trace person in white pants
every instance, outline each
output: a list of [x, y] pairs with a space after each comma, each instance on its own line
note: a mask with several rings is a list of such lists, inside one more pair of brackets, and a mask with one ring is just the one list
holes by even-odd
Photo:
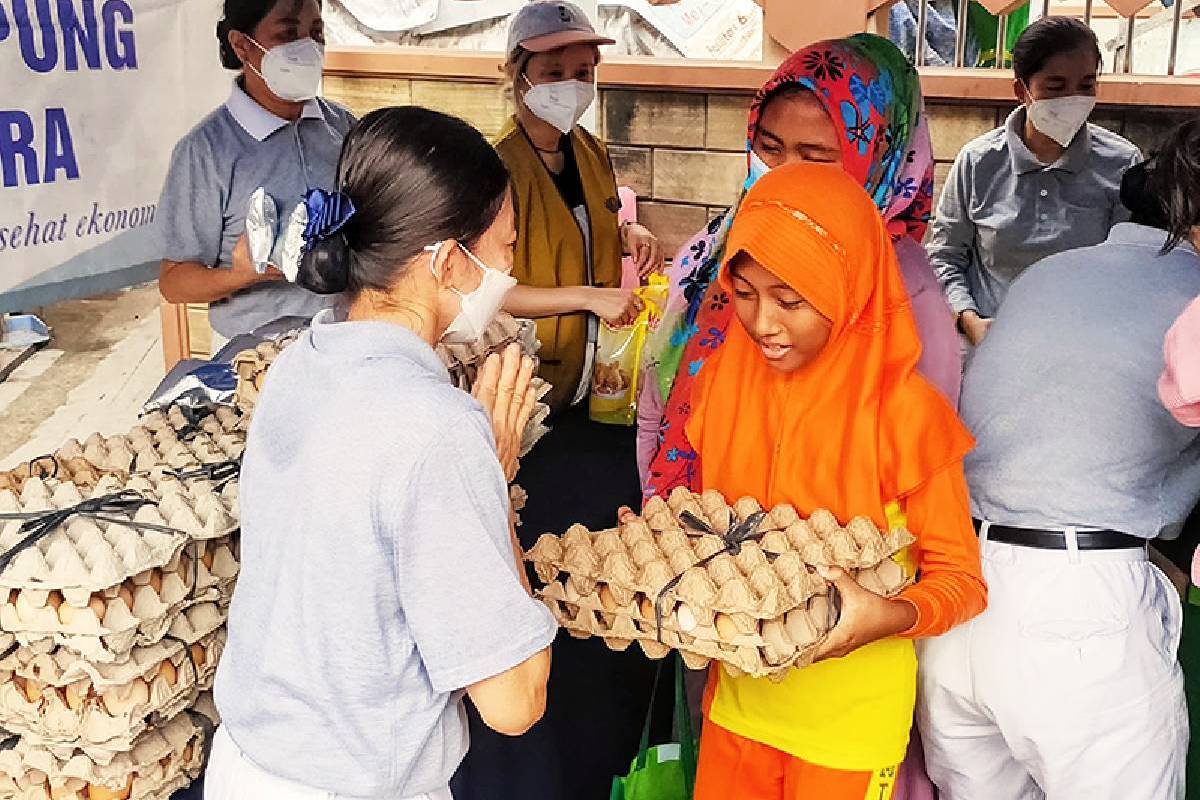
[[1173, 419], [1156, 396], [1165, 333], [1190, 299], [1200, 294], [1200, 202], [1170, 202], [1168, 198], [1200, 198], [1200, 124], [1197, 120], [1168, 138], [1155, 168], [1134, 167], [1122, 190], [1136, 222], [1117, 224], [1104, 244], [1048, 257], [1017, 280], [966, 373], [960, 411], [978, 444], [965, 463], [990, 603], [983, 615], [918, 648], [920, 669], [918, 714], [929, 773], [945, 800], [1167, 800], [1182, 798], [1189, 726], [1177, 653], [1182, 621], [1180, 597], [1163, 573], [1146, 559], [1148, 541], [1175, 537], [1200, 496], [1200, 434]]
[[[214, 736], [210, 763], [205, 775], [205, 800], [240, 800], [244, 798], [254, 798], [258, 800], [339, 800], [339, 795], [316, 789], [279, 777], [259, 767], [238, 748], [223, 726], [218, 728]], [[404, 800], [453, 800], [448, 786], [443, 789], [410, 797]]]

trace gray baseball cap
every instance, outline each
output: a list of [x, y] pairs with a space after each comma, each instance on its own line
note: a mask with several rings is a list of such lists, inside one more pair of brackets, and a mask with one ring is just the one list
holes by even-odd
[[561, 0], [535, 0], [518, 11], [511, 20], [508, 38], [508, 53], [512, 53], [518, 46], [529, 52], [540, 53], [576, 44], [614, 44], [615, 40], [598, 34], [584, 12], [575, 4]]

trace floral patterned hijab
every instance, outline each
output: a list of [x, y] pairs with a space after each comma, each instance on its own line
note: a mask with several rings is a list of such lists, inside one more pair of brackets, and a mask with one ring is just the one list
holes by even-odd
[[[892, 42], [872, 34], [859, 34], [848, 38], [815, 43], [791, 55], [758, 91], [750, 108], [747, 132], [747, 166], [763, 109], [780, 88], [799, 86], [812, 91], [841, 132], [842, 169], [865, 188], [881, 214], [893, 241], [907, 236], [920, 243], [930, 220], [934, 191], [932, 146], [916, 70]], [[659, 389], [667, 400], [658, 435], [658, 451], [647, 475], [647, 494], [666, 494], [678, 484], [697, 488], [698, 460], [682, 428], [691, 410], [691, 384], [707, 357], [723, 344], [733, 309], [715, 280], [724, 254], [724, 244], [736, 207], [715, 220], [688, 243], [677, 260], [679, 290], [670, 303], [680, 313], [668, 343], [658, 360]], [[743, 196], [755, 180], [752, 173], [743, 188]]]

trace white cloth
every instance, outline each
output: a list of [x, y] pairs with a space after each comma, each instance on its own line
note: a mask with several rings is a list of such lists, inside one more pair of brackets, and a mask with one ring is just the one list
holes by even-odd
[[1095, 551], [1041, 550], [987, 541], [986, 530], [982, 540], [983, 573], [989, 587], [989, 606], [982, 615], [940, 637], [918, 644], [920, 670], [918, 717], [929, 773], [945, 800], [1169, 800], [1183, 797], [1188, 730], [1182, 675], [1176, 656], [1182, 624], [1182, 602], [1167, 577], [1147, 560], [1145, 548]]
[[[204, 800], [339, 800], [342, 796], [304, 786], [275, 776], [259, 768], [241, 752], [222, 725], [215, 734], [208, 766], [205, 775]], [[396, 800], [453, 800], [450, 790], [446, 788], [409, 798], [396, 798]]]

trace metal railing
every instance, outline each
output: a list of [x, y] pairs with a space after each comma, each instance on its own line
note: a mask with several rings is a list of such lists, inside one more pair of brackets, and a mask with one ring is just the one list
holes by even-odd
[[[1134, 69], [1134, 54], [1139, 35], [1169, 25], [1170, 31], [1167, 47], [1166, 76], [1176, 76], [1181, 51], [1180, 42], [1185, 33], [1184, 22], [1185, 14], [1200, 17], [1200, 0], [1174, 0], [1171, 7], [1151, 16], [1145, 16], [1145, 10], [1123, 19], [1123, 27], [1116, 37], [1101, 41], [1108, 44], [1113, 55], [1110, 65], [1113, 72], [1133, 73]], [[956, 10], [953, 67], [968, 68], [967, 62], [969, 32], [967, 23], [970, 0], [958, 0]], [[930, 4], [933, 0], [920, 0], [917, 4], [915, 48], [914, 56], [917, 66], [926, 66], [927, 62]], [[1007, 52], [1012, 43], [1007, 42], [1010, 15], [1001, 15], [997, 20], [994, 67], [999, 70], [1008, 66]], [[1075, 14], [1092, 28], [1097, 18], [1095, 0], [1085, 0], [1082, 14]], [[1057, 12], [1051, 0], [1031, 0], [1031, 9], [1040, 6], [1041, 17]], [[1200, 19], [1199, 17], [1186, 33], [1195, 38], [1194, 51], [1200, 52]], [[1192, 66], [1192, 70], [1200, 70], [1200, 62]], [[978, 47], [983, 48], [983, 43], [977, 42]]]

